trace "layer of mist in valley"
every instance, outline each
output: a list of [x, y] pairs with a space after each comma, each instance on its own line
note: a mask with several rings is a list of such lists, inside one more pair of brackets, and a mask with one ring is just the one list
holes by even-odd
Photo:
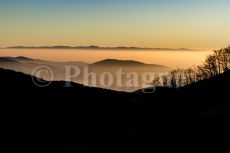
[[[46, 80], [61, 80], [70, 81], [90, 86], [104, 88], [121, 91], [126, 91], [130, 92], [138, 89], [147, 87], [151, 85], [151, 82], [157, 74], [164, 73], [170, 70], [170, 68], [161, 65], [151, 64], [146, 64], [141, 62], [129, 60], [124, 60], [108, 59], [96, 62], [91, 64], [83, 62], [55, 62], [37, 59], [33, 59], [20, 56], [22, 57], [0, 57], [0, 67], [2, 68], [9, 69], [22, 72], [40, 77]], [[52, 74], [47, 72], [47, 69], [51, 70]]]

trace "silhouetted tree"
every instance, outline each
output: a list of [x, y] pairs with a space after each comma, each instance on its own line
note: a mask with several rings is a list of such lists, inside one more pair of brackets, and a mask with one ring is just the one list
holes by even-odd
[[169, 76], [170, 82], [170, 86], [173, 88], [177, 88], [178, 87], [177, 76], [177, 70], [172, 70], [169, 74], [170, 78]]
[[161, 76], [162, 78], [162, 85], [166, 87], [169, 86], [169, 75], [165, 75]]
[[222, 68], [225, 73], [226, 71], [230, 70], [230, 46], [226, 48], [221, 50], [221, 58], [220, 56], [221, 60]]
[[159, 86], [161, 86], [160, 79], [159, 75], [158, 77], [157, 75], [152, 82], [152, 85], [156, 87]]
[[185, 81], [185, 85], [188, 85], [192, 83], [196, 82], [196, 73], [194, 69], [190, 68], [186, 69], [183, 71]]
[[219, 74], [218, 71], [217, 59], [215, 55], [210, 55], [206, 58], [203, 68], [206, 69], [209, 76], [209, 77], [213, 77], [218, 75]]
[[218, 73], [219, 75], [221, 73], [222, 63], [221, 65], [222, 59], [221, 61], [222, 57], [222, 50], [214, 50], [214, 54], [216, 58], [216, 63], [217, 61], [216, 65], [217, 63]]

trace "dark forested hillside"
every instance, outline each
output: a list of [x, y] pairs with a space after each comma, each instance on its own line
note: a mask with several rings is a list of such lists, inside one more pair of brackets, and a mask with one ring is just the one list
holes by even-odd
[[230, 107], [228, 94], [230, 82], [230, 73], [228, 72], [211, 79], [201, 81], [178, 89], [158, 88], [154, 94], [144, 94], [140, 92], [130, 93], [118, 92], [96, 88], [85, 87], [81, 85], [72, 83], [72, 87], [66, 88], [64, 86], [66, 82], [52, 82], [50, 86], [43, 88], [36, 87], [32, 81], [32, 77], [18, 72], [8, 70], [0, 69], [1, 107], [1, 122], [2, 128], [1, 133], [3, 141], [2, 145], [1, 152], [66, 152], [141, 152], [145, 153], [154, 152], [175, 152], [179, 153], [206, 152], [225, 152], [229, 152], [230, 128], [229, 118], [230, 116]]

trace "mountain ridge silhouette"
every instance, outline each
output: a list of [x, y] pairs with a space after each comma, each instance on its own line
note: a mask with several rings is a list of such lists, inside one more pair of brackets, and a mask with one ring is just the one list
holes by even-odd
[[0, 81], [2, 113], [6, 114], [2, 121], [4, 134], [0, 137], [4, 140], [1, 150], [5, 152], [93, 152], [129, 152], [127, 151], [148, 153], [154, 150], [158, 152], [186, 152], [191, 153], [199, 151], [204, 152], [222, 152], [229, 150], [230, 126], [229, 120], [230, 114], [230, 103], [224, 99], [228, 99], [228, 93], [230, 78], [230, 71], [211, 79], [206, 80], [178, 89], [163, 89], [157, 88], [156, 93], [150, 94], [137, 92], [133, 93], [120, 92], [96, 88], [92, 88], [73, 83], [73, 88], [64, 88], [66, 82], [62, 81], [53, 81], [50, 86], [43, 88], [37, 87], [32, 81], [32, 76], [10, 70], [0, 69]]
[[155, 48], [139, 47], [128, 47], [124, 46], [112, 47], [102, 47], [94, 45], [86, 46], [64, 46], [58, 45], [60, 46], [11, 46], [6, 48], [11, 49], [84, 49], [88, 50], [86, 49], [104, 50], [151, 50], [149, 51], [154, 50], [173, 50], [171, 51], [176, 50], [174, 51], [183, 50], [193, 50], [195, 49], [183, 48]]

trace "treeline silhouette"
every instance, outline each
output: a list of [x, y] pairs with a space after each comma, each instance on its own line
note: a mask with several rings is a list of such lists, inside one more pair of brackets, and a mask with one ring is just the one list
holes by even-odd
[[152, 82], [153, 87], [154, 86], [161, 86], [175, 88], [185, 86], [198, 81], [211, 78], [216, 76], [224, 72], [226, 72], [230, 70], [230, 46], [227, 47], [219, 50], [215, 50], [212, 55], [209, 55], [206, 59], [202, 65], [197, 66], [193, 68], [181, 69], [176, 69], [171, 71], [167, 74], [155, 77], [155, 78]]

